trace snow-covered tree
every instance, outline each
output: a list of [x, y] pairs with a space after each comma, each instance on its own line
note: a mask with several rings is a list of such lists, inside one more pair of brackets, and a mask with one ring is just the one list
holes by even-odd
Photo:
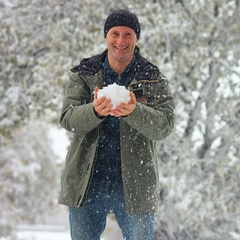
[[[161, 31], [158, 38], [154, 33], [153, 42], [161, 41], [158, 48], [160, 52], [160, 59], [159, 64], [162, 70], [171, 79], [176, 103], [176, 126], [175, 131], [166, 142], [163, 142], [159, 149], [159, 157], [161, 161], [160, 168], [162, 175], [164, 201], [160, 209], [160, 220], [169, 224], [169, 239], [202, 239], [206, 237], [213, 237], [213, 239], [232, 239], [231, 232], [240, 231], [240, 227], [238, 219], [240, 209], [238, 204], [240, 191], [239, 178], [240, 167], [239, 162], [240, 157], [239, 150], [240, 137], [239, 133], [240, 127], [239, 121], [240, 91], [240, 72], [239, 64], [240, 54], [238, 32], [239, 27], [237, 23], [239, 16], [239, 10], [238, 1], [168, 1], [168, 3], [156, 4], [156, 12], [160, 13], [152, 16], [152, 25], [160, 25]], [[188, 230], [190, 238], [185, 234]]]
[[45, 130], [50, 128], [44, 125], [46, 124], [36, 121], [29, 121], [24, 127], [12, 129], [12, 137], [1, 146], [0, 151], [0, 200], [1, 204], [0, 213], [0, 237], [10, 234], [11, 230], [15, 228], [17, 223], [25, 221], [32, 222], [40, 216], [49, 213], [57, 199], [56, 190], [56, 176], [59, 176], [58, 172], [59, 168], [56, 162], [56, 157], [52, 152], [51, 142], [49, 136]]
[[[140, 0], [105, 1], [81, 0], [77, 1], [33, 0], [2, 0], [0, 5], [0, 136], [2, 151], [17, 155], [17, 159], [8, 154], [0, 154], [0, 166], [23, 164], [21, 154], [16, 154], [15, 148], [17, 132], [22, 133], [29, 129], [23, 140], [22, 151], [27, 150], [26, 145], [34, 151], [34, 145], [39, 144], [42, 139], [33, 136], [35, 125], [28, 123], [37, 119], [48, 122], [57, 123], [64, 89], [68, 78], [69, 69], [78, 63], [81, 58], [96, 54], [105, 49], [103, 30], [104, 20], [111, 11], [121, 8], [127, 8], [138, 15], [142, 29], [139, 45], [142, 54], [159, 67], [162, 72], [169, 78], [176, 105], [176, 127], [170, 137], [159, 144], [159, 153], [161, 180], [163, 186], [162, 197], [156, 229], [156, 237], [165, 234], [166, 239], [232, 239], [232, 232], [240, 233], [240, 227], [238, 219], [240, 212], [238, 201], [240, 197], [239, 154], [240, 83], [239, 62], [240, 57], [239, 40], [239, 0], [198, 1], [172, 0], [167, 1], [155, 0], [145, 2]], [[45, 161], [28, 156], [25, 167], [29, 166], [32, 176], [43, 168], [44, 163], [52, 160], [50, 149], [44, 156]], [[8, 216], [14, 215], [16, 207], [11, 210], [2, 209], [1, 222]], [[5, 177], [1, 177], [0, 187], [8, 183]], [[21, 188], [26, 191], [28, 185], [27, 180]], [[7, 187], [14, 192], [15, 187], [13, 183]], [[17, 177], [23, 168], [16, 168]], [[20, 202], [18, 212], [25, 212], [20, 210], [24, 203]], [[34, 213], [38, 209], [31, 208]], [[48, 171], [55, 168], [48, 167]], [[46, 177], [45, 181], [51, 181]]]

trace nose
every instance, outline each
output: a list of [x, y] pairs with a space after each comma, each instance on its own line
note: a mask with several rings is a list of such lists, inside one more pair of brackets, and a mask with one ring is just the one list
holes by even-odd
[[120, 35], [117, 39], [117, 43], [120, 45], [126, 43], [126, 40], [124, 36]]

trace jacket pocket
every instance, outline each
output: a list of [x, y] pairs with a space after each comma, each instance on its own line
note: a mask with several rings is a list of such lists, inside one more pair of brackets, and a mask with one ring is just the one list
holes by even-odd
[[128, 86], [128, 90], [132, 91], [135, 95], [136, 96], [137, 102], [144, 103], [142, 104], [148, 105], [148, 104], [153, 97], [157, 96], [157, 86], [159, 83], [159, 81], [157, 80], [143, 80], [136, 83], [131, 84]]

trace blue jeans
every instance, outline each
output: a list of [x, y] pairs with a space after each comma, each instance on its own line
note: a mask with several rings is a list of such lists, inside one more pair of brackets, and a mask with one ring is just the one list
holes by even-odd
[[97, 183], [93, 183], [90, 189], [85, 203], [83, 207], [78, 208], [74, 207], [70, 207], [69, 216], [70, 220], [71, 236], [72, 240], [100, 240], [100, 237], [104, 230], [106, 225], [106, 218], [107, 214], [111, 212], [114, 213], [119, 226], [121, 229], [125, 240], [154, 240], [154, 213], [142, 213], [136, 214], [129, 216], [126, 212], [123, 188], [122, 183], [111, 183], [107, 184]]

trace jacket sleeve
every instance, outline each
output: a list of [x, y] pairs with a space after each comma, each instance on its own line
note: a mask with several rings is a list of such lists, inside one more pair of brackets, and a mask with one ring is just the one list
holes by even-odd
[[169, 83], [165, 76], [160, 73], [159, 78], [154, 81], [142, 81], [142, 83], [137, 83], [140, 88], [138, 91], [138, 93], [140, 89], [142, 93], [141, 98], [146, 98], [146, 103], [137, 102], [135, 110], [129, 115], [123, 118], [124, 122], [125, 121], [132, 127], [149, 139], [154, 140], [160, 140], [167, 137], [173, 129], [174, 125], [174, 109], [175, 107], [173, 97], [169, 87]]
[[90, 131], [95, 128], [101, 123], [102, 119], [97, 118], [95, 114], [93, 109], [92, 96], [91, 90], [80, 76], [78, 72], [70, 72], [70, 76], [69, 83], [66, 90], [65, 95], [63, 102], [62, 110], [60, 119], [60, 123], [66, 130], [80, 135], [84, 135]]

